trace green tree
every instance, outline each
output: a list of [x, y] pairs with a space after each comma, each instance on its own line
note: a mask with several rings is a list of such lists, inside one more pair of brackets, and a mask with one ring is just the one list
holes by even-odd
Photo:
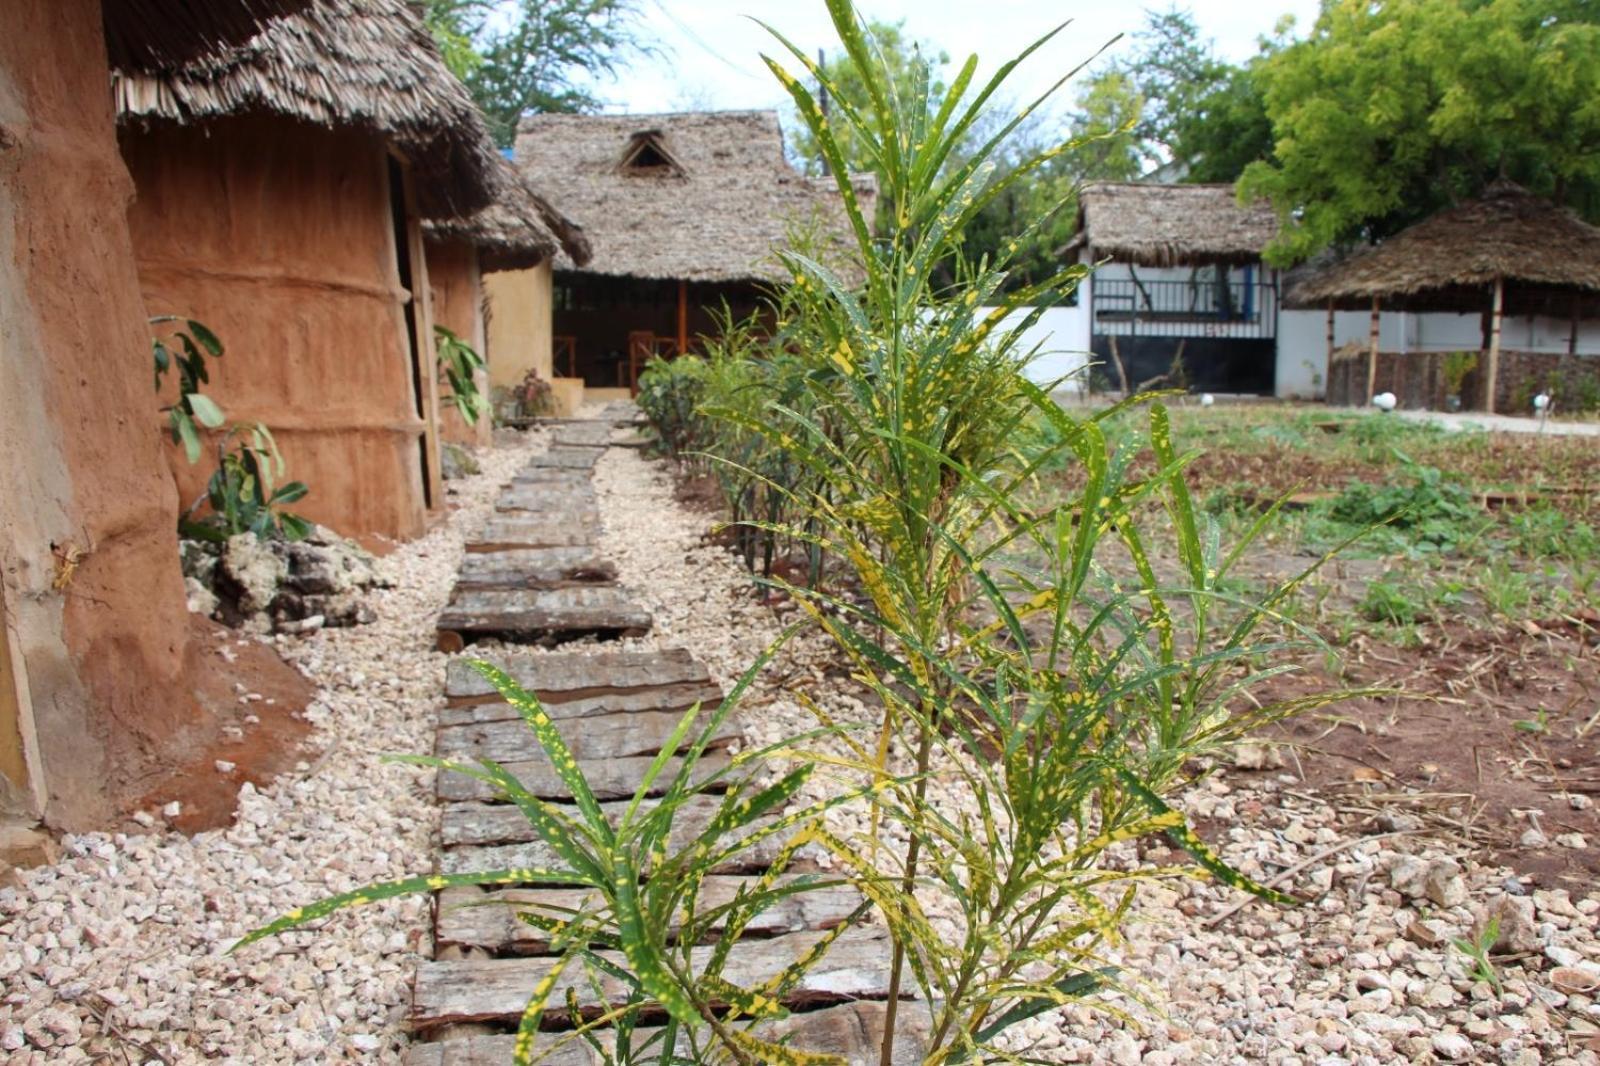
[[[1079, 104], [1087, 119], [1093, 119], [1092, 104], [1100, 97], [1140, 99], [1124, 152], [1141, 164], [1136, 172], [1171, 163], [1182, 175], [1182, 180], [1223, 182], [1234, 181], [1249, 163], [1270, 157], [1272, 146], [1271, 132], [1255, 73], [1256, 61], [1241, 67], [1218, 57], [1212, 43], [1203, 39], [1191, 13], [1174, 7], [1164, 12], [1149, 11], [1145, 27], [1134, 36], [1134, 46], [1129, 55], [1096, 74]], [[1263, 55], [1277, 46], [1273, 40], [1262, 41]]]
[[1276, 262], [1296, 262], [1331, 244], [1383, 238], [1504, 176], [1595, 218], [1600, 204], [1600, 9], [1577, 0], [1335, 0], [1325, 5], [1309, 37], [1266, 56], [1257, 73], [1275, 140], [1274, 159], [1249, 165], [1241, 182], [1241, 193], [1271, 199], [1286, 223], [1268, 255]]
[[594, 95], [593, 81], [614, 74], [618, 64], [629, 53], [648, 51], [636, 34], [636, 0], [427, 0], [424, 17], [452, 71], [464, 81], [485, 115], [498, 144], [508, 147], [515, 139], [517, 122], [529, 112], [578, 112], [598, 109], [602, 101]]

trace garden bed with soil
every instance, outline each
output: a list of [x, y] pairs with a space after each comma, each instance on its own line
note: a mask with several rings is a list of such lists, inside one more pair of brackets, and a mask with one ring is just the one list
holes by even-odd
[[[1142, 998], [1109, 1000], [1110, 1013], [1086, 1002], [1019, 1026], [1014, 1046], [1048, 1062], [1189, 1063], [1249, 1060], [1274, 1063], [1600, 1063], [1600, 1011], [1589, 981], [1600, 981], [1600, 896], [1588, 871], [1594, 867], [1593, 836], [1581, 848], [1559, 846], [1559, 864], [1506, 841], [1533, 802], [1555, 814], [1543, 822], [1551, 836], [1593, 812], [1575, 810], [1514, 742], [1527, 739], [1502, 710], [1485, 719], [1478, 761], [1484, 766], [1481, 797], [1458, 778], [1472, 743], [1446, 722], [1397, 712], [1392, 700], [1331, 708], [1271, 739], [1303, 743], [1305, 729], [1322, 753], [1285, 748], [1279, 767], [1270, 749], [1243, 752], [1182, 797], [1182, 805], [1203, 835], [1243, 872], [1294, 893], [1301, 907], [1277, 908], [1216, 885], [1179, 881], [1150, 884], [1136, 903], [1126, 942], [1108, 953], [1128, 973]], [[612, 452], [596, 470], [606, 520], [606, 553], [617, 561], [621, 580], [658, 620], [647, 643], [693, 647], [726, 684], [795, 615], [757, 587], [715, 530], [704, 487], [681, 486], [671, 467]], [[748, 697], [749, 743], [765, 743], [813, 726], [796, 699], [804, 693], [841, 720], [872, 721], [867, 699], [828, 645], [808, 634], [785, 647]], [[1479, 679], [1504, 678], [1503, 691], [1526, 692], [1528, 703], [1593, 685], [1593, 652], [1579, 649], [1573, 636], [1525, 636], [1511, 656], [1477, 666]], [[1364, 646], [1356, 654], [1348, 682], [1379, 678], [1451, 697], [1451, 684], [1471, 676], [1478, 649], [1464, 641], [1427, 677], [1415, 675], [1429, 660], [1419, 650], [1399, 667]], [[1490, 957], [1501, 992], [1451, 940], [1483, 935], [1486, 918], [1498, 918], [1500, 935]], [[1160, 842], [1123, 845], [1113, 861], [1185, 861]], [[838, 829], [859, 833], [863, 827], [848, 810], [833, 815]], [[1563, 674], [1564, 655], [1587, 655], [1582, 672]], [[1503, 760], [1480, 751], [1496, 737]], [[1393, 745], [1387, 761], [1366, 745]]]

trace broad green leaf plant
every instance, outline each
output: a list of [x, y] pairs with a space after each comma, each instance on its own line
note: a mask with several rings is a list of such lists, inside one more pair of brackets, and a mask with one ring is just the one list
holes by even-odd
[[438, 367], [451, 391], [443, 400], [453, 406], [468, 425], [474, 424], [487, 412], [488, 402], [479, 385], [479, 374], [487, 367], [483, 357], [457, 334], [443, 326], [435, 325], [435, 342]]
[[190, 464], [198, 462], [202, 453], [200, 428], [219, 429], [226, 420], [222, 409], [199, 389], [210, 381], [205, 360], [221, 358], [224, 353], [223, 344], [212, 331], [200, 322], [171, 315], [150, 317], [150, 326], [165, 328], [165, 334], [157, 333], [151, 340], [155, 390], [160, 393], [166, 373], [176, 371], [180, 394], [175, 402], [163, 407], [173, 442], [181, 445]]
[[[313, 525], [306, 519], [285, 509], [310, 493], [303, 481], [282, 482], [286, 464], [268, 427], [260, 423], [232, 425], [217, 443], [217, 468], [209, 479], [205, 495], [194, 502], [180, 517], [180, 534], [202, 540], [221, 541], [246, 531], [262, 538], [279, 537], [296, 542], [309, 534]], [[209, 504], [210, 512], [195, 518], [202, 504]]]

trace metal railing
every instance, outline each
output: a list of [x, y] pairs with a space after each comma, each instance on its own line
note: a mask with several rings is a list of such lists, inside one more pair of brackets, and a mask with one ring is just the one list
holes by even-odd
[[1275, 338], [1278, 308], [1276, 283], [1256, 278], [1238, 279], [1146, 280], [1127, 278], [1095, 279], [1091, 280], [1095, 334], [1149, 335], [1268, 339]]

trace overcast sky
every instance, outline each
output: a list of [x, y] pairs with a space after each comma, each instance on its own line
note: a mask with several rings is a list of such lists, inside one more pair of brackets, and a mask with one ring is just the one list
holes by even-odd
[[[643, 34], [663, 51], [659, 58], [633, 61], [616, 80], [597, 86], [612, 110], [639, 113], [693, 109], [783, 108], [787, 99], [758, 57], [762, 50], [772, 55], [778, 44], [746, 15], [764, 19], [814, 56], [818, 47], [838, 50], [823, 0], [640, 0]], [[1012, 97], [1038, 92], [1120, 33], [1130, 35], [1142, 26], [1146, 5], [1089, 0], [868, 0], [857, 5], [866, 15], [890, 21], [903, 19], [912, 36], [940, 45], [958, 64], [975, 51], [984, 71], [1011, 57], [1057, 22], [1072, 18], [1072, 24], [1014, 75]], [[1194, 0], [1187, 4], [1202, 31], [1229, 59], [1242, 60], [1254, 53], [1258, 36], [1270, 34], [1281, 15], [1292, 14], [1303, 31], [1316, 18], [1317, 0]], [[1071, 85], [1063, 89], [1063, 104], [1071, 101]]]

